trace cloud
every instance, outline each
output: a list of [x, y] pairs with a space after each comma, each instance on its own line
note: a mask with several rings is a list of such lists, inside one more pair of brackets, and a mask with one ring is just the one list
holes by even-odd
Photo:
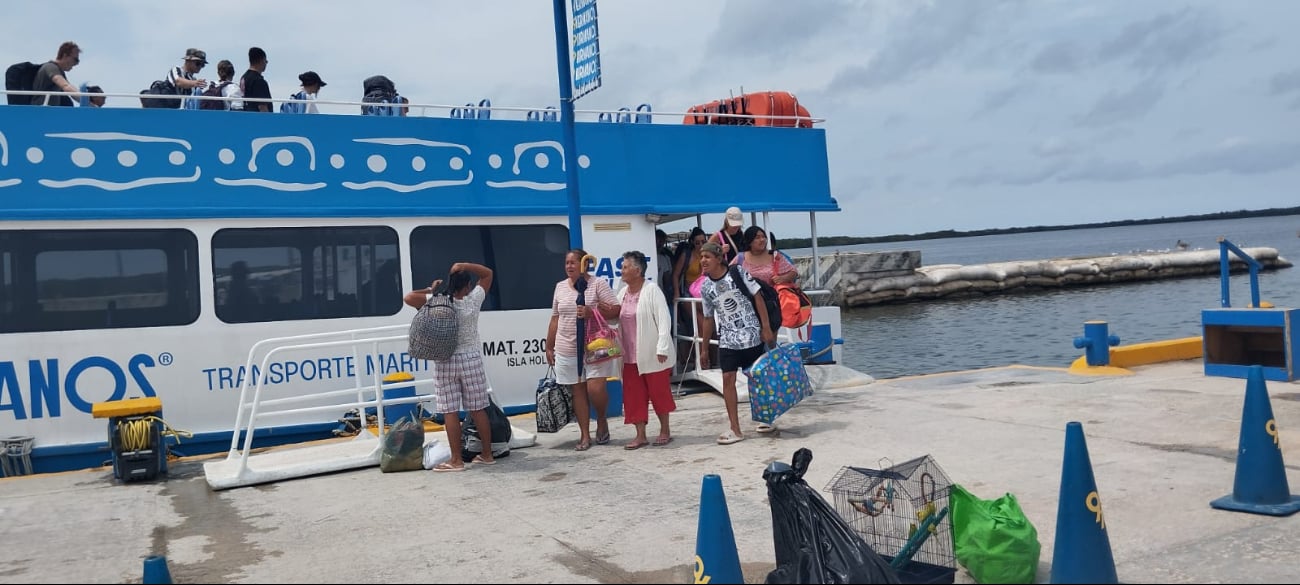
[[1110, 125], [1140, 117], [1152, 110], [1164, 95], [1164, 86], [1151, 79], [1147, 79], [1125, 91], [1109, 91], [1097, 99], [1089, 111], [1077, 120], [1080, 125], [1096, 127]]
[[794, 58], [806, 45], [814, 45], [828, 35], [839, 35], [858, 27], [865, 27], [871, 13], [860, 9], [847, 0], [823, 0], [802, 4], [792, 9], [792, 5], [783, 0], [728, 0], [722, 11], [717, 29], [710, 35], [706, 45], [708, 66], [716, 66], [720, 60], [743, 59], [747, 60], [780, 61]]
[[1027, 84], [1009, 86], [986, 94], [972, 117], [981, 117], [996, 112], [1009, 104], [1017, 98], [1026, 94], [1030, 91], [1031, 86]]
[[1045, 182], [1053, 178], [1067, 168], [1069, 163], [1063, 160], [1056, 160], [1036, 169], [994, 169], [986, 168], [976, 173], [960, 176], [952, 181], [952, 186], [967, 187], [978, 187], [992, 185], [1026, 186]]
[[1227, 28], [1220, 20], [1206, 12], [1185, 7], [1179, 11], [1163, 13], [1150, 18], [1127, 25], [1115, 36], [1101, 45], [1097, 52], [1098, 62], [1127, 61], [1130, 66], [1140, 71], [1148, 73], [1157, 72], [1203, 60], [1215, 54], [1220, 48], [1220, 40], [1227, 34]]
[[900, 161], [916, 157], [932, 151], [936, 148], [936, 143], [927, 137], [914, 139], [888, 151], [885, 154], [885, 159], [893, 161]]
[[997, 18], [996, 14], [1004, 11], [1005, 3], [942, 0], [919, 4], [904, 4], [914, 8], [891, 27], [880, 48], [866, 64], [854, 64], [843, 68], [833, 77], [828, 87], [831, 91], [848, 91], [877, 88], [910, 80], [933, 68], [978, 36], [987, 23]]
[[1082, 49], [1070, 41], [1056, 41], [1041, 49], [1030, 63], [1030, 69], [1036, 73], [1051, 74], [1059, 73], [1064, 74], [1073, 73], [1083, 68], [1085, 59]]
[[1269, 82], [1271, 94], [1276, 95], [1288, 94], [1295, 91], [1300, 90], [1300, 68], [1275, 74]]
[[952, 182], [955, 187], [978, 187], [990, 185], [1025, 186], [1053, 181], [1061, 183], [1082, 182], [1103, 182], [1112, 183], [1145, 180], [1166, 180], [1178, 177], [1226, 174], [1246, 176], [1272, 173], [1300, 166], [1300, 142], [1257, 142], [1236, 138], [1226, 140], [1211, 148], [1156, 162], [1143, 162], [1139, 160], [1093, 157], [1078, 163], [1064, 156], [1036, 168], [986, 168], [977, 173], [960, 176]]
[[1069, 141], [1056, 136], [1051, 136], [1034, 146], [1033, 152], [1041, 157], [1048, 158], [1052, 158], [1071, 155], [1076, 153], [1080, 150], [1077, 145]]

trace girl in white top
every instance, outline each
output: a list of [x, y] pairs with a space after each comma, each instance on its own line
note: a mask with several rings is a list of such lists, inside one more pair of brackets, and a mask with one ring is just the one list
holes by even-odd
[[312, 114], [318, 113], [317, 107], [314, 102], [317, 98], [318, 94], [323, 87], [327, 85], [315, 71], [308, 71], [298, 76], [302, 86], [302, 99], [307, 101], [305, 113]]
[[636, 436], [624, 449], [636, 450], [649, 444], [646, 433], [650, 403], [652, 403], [660, 424], [660, 431], [653, 444], [657, 446], [667, 445], [672, 439], [669, 424], [669, 414], [676, 409], [670, 386], [670, 374], [673, 362], [670, 358], [674, 350], [671, 334], [672, 324], [666, 299], [657, 285], [646, 286], [645, 272], [648, 262], [647, 257], [637, 250], [623, 254], [622, 281], [626, 284], [616, 293], [620, 308], [619, 319], [620, 338], [624, 357], [622, 377], [625, 424], [635, 425]]

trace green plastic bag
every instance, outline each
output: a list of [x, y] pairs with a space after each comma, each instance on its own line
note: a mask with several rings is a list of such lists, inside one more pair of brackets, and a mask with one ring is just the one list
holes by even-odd
[[1013, 494], [1009, 493], [995, 500], [981, 500], [959, 485], [953, 484], [950, 491], [951, 523], [955, 556], [977, 582], [982, 584], [1005, 583], [1034, 583], [1041, 549], [1035, 528], [1025, 515]]

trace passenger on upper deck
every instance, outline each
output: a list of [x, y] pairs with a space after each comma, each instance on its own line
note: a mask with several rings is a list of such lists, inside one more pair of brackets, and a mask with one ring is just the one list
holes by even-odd
[[177, 94], [188, 95], [195, 89], [205, 88], [208, 84], [205, 79], [196, 77], [197, 73], [207, 64], [206, 53], [200, 49], [188, 48], [183, 59], [183, 65], [171, 68], [168, 72], [166, 78], [176, 89]]
[[[66, 78], [65, 74], [80, 62], [79, 57], [81, 50], [75, 42], [68, 41], [61, 44], [58, 49], [55, 59], [44, 64], [39, 68], [35, 76], [32, 87], [33, 91], [42, 91], [46, 92], [63, 91], [73, 96], [77, 96], [77, 90]], [[68, 96], [32, 95], [31, 105], [69, 106], [73, 105], [72, 99]]]
[[[248, 98], [271, 100], [272, 96], [269, 86], [263, 75], [269, 62], [266, 52], [259, 47], [251, 47], [248, 52], [250, 67], [241, 78], [239, 86], [241, 97]], [[248, 112], [273, 112], [272, 103], [268, 101], [236, 101], [232, 106], [231, 110], [240, 110]]]
[[[213, 97], [224, 97], [228, 98], [238, 94], [238, 88], [233, 79], [235, 71], [232, 61], [223, 59], [217, 63], [218, 80], [211, 83], [203, 94]], [[199, 105], [199, 109], [212, 110], [231, 110], [231, 102], [224, 100], [202, 100]]]
[[79, 102], [79, 106], [84, 107], [103, 107], [106, 102], [103, 89], [97, 85], [90, 85], [84, 82], [79, 88], [81, 96]]
[[718, 243], [722, 247], [725, 257], [725, 262], [730, 265], [739, 252], [743, 250], [740, 244], [742, 233], [741, 229], [744, 223], [742, 211], [737, 207], [733, 206], [726, 210], [724, 221], [721, 229], [709, 237], [710, 242]]
[[321, 88], [327, 85], [315, 71], [308, 71], [299, 75], [301, 90], [291, 96], [292, 101], [281, 104], [280, 113], [300, 113], [317, 114], [318, 110], [314, 102]]

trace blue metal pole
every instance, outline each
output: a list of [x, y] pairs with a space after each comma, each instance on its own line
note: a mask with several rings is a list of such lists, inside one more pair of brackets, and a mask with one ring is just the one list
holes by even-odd
[[572, 90], [572, 77], [570, 69], [570, 38], [565, 0], [553, 0], [553, 5], [557, 67], [560, 96], [560, 119], [563, 135], [563, 156], [566, 175], [566, 188], [568, 205], [570, 248], [581, 248], [583, 243], [580, 204]]
[[1219, 242], [1220, 246], [1220, 265], [1221, 287], [1221, 308], [1230, 308], [1229, 267], [1229, 253], [1227, 241], [1220, 237]]

